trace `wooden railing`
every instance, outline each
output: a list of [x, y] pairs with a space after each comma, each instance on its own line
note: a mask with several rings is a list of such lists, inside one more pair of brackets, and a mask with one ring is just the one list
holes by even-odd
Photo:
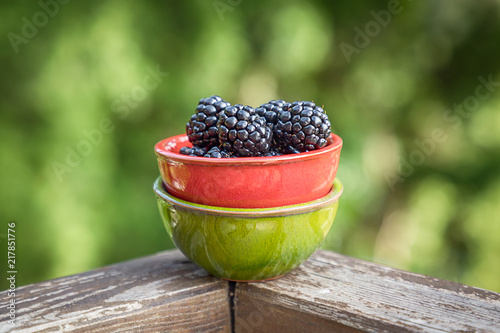
[[257, 283], [234, 283], [212, 277], [189, 261], [180, 252], [173, 250], [79, 274], [21, 287], [16, 290], [16, 306], [14, 326], [7, 314], [8, 299], [6, 291], [0, 293], [0, 332], [269, 332], [490, 332], [500, 332], [500, 294], [490, 291], [403, 271], [325, 251], [319, 250], [305, 263], [296, 270], [277, 280]]

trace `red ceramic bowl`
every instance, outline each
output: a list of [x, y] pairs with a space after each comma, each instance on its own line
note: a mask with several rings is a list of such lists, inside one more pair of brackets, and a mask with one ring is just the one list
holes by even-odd
[[342, 144], [342, 139], [335, 134], [331, 134], [328, 145], [324, 148], [309, 152], [269, 157], [211, 158], [189, 156], [178, 153], [183, 146], [192, 146], [186, 135], [182, 134], [162, 140], [155, 145], [155, 152], [157, 156], [160, 172], [168, 192], [178, 198], [191, 202], [205, 205], [236, 208], [266, 208], [304, 203], [318, 199], [328, 194], [332, 187], [337, 172]]

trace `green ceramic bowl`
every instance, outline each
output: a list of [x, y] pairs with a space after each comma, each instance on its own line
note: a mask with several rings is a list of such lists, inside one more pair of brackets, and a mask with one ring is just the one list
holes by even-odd
[[174, 197], [167, 192], [160, 176], [154, 183], [154, 187], [160, 212], [167, 231], [178, 249], [192, 261], [215, 276], [233, 281], [254, 281], [276, 278], [289, 272], [309, 258], [323, 242], [330, 229], [336, 215], [340, 196], [342, 192], [342, 185], [337, 178], [330, 193], [319, 199], [302, 204], [260, 209], [227, 208], [202, 205], [189, 202]]

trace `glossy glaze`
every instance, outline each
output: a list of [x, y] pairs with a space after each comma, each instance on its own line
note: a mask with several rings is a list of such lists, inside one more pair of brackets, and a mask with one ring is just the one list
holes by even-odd
[[336, 179], [334, 188], [323, 198], [308, 203], [291, 206], [262, 209], [233, 209], [193, 204], [174, 197], [167, 192], [160, 177], [154, 185], [160, 212], [167, 231], [177, 247], [191, 260], [215, 276], [230, 280], [247, 281], [263, 280], [278, 277], [289, 272], [305, 261], [321, 245], [330, 229], [337, 212], [339, 198], [342, 192], [342, 184]]
[[324, 196], [330, 191], [337, 172], [342, 144], [342, 139], [332, 133], [328, 146], [322, 149], [305, 153], [268, 157], [227, 158], [221, 159], [187, 156], [179, 153], [180, 148], [191, 145], [186, 135], [177, 135], [158, 142], [155, 146], [155, 150], [161, 175], [169, 192], [175, 196], [187, 201], [207, 205], [237, 208], [261, 208], [290, 205], [312, 201]]

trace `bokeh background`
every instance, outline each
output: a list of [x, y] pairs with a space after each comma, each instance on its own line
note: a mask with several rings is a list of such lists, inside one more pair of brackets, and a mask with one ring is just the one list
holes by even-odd
[[1, 289], [6, 289], [7, 223], [16, 221], [18, 286], [75, 273], [172, 248], [157, 211], [151, 184], [158, 174], [153, 145], [162, 138], [184, 132], [184, 126], [200, 98], [216, 93], [230, 102], [256, 106], [271, 99], [312, 100], [325, 107], [336, 132], [345, 140], [338, 175], [345, 185], [338, 217], [323, 247], [335, 252], [500, 292], [500, 4], [499, 0], [385, 1], [299, 1], [291, 0], [95, 1], [43, 0], [2, 2], [0, 6], [1, 63], [0, 88], [0, 182], [2, 190], [0, 208]]

